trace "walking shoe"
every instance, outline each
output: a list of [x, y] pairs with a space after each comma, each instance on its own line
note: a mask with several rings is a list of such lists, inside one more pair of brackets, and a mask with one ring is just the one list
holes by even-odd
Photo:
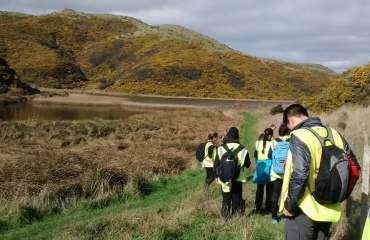
[[272, 218], [272, 224], [277, 224], [278, 223], [278, 219], [274, 218], [273, 220]]

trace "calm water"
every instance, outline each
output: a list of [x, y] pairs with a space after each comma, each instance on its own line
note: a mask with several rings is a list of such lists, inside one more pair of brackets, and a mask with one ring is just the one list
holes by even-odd
[[148, 110], [140, 109], [136, 110], [131, 108], [126, 109], [122, 106], [81, 106], [69, 105], [47, 104], [34, 104], [31, 102], [23, 104], [12, 104], [4, 107], [0, 105], [0, 120], [26, 120], [30, 119], [49, 120], [87, 120], [91, 119], [98, 118], [109, 120], [126, 119], [131, 116], [137, 114], [141, 113], [148, 112]]
[[211, 99], [178, 98], [167, 98], [151, 96], [124, 96], [129, 102], [143, 104], [145, 108], [141, 107], [137, 108], [133, 107], [128, 107], [121, 105], [99, 106], [60, 105], [58, 104], [45, 104], [33, 102], [29, 102], [20, 104], [13, 104], [5, 106], [0, 106], [0, 120], [26, 120], [30, 119], [49, 120], [87, 120], [97, 118], [111, 120], [126, 119], [132, 115], [144, 113], [154, 110], [159, 107], [152, 104], [162, 104], [171, 105], [172, 107], [197, 106], [211, 106], [233, 106], [237, 105], [252, 106], [258, 106], [262, 105], [275, 106], [278, 104], [288, 105], [291, 103], [277, 101], [255, 102], [244, 100], [233, 100]]

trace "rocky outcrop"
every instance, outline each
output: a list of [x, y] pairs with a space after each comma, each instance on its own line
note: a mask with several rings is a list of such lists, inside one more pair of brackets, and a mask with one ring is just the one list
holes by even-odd
[[40, 91], [22, 82], [21, 81], [17, 75], [14, 69], [11, 69], [5, 59], [1, 58], [0, 59], [0, 94], [3, 94], [11, 92], [14, 93], [18, 93], [24, 95], [29, 95], [39, 93]]
[[28, 101], [25, 95], [29, 95], [36, 94], [40, 92], [39, 90], [28, 85], [22, 82], [17, 75], [14, 69], [11, 69], [5, 59], [0, 58], [0, 105], [5, 105]]

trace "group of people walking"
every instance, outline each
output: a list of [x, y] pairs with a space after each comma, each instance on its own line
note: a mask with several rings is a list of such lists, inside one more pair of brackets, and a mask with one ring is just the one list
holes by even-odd
[[[284, 218], [285, 230], [285, 239], [328, 239], [331, 223], [339, 221], [341, 216], [340, 203], [326, 204], [319, 204], [312, 195], [314, 189], [316, 163], [319, 157], [317, 153], [321, 146], [315, 134], [325, 137], [329, 134], [329, 128], [334, 140], [333, 144], [342, 149], [352, 160], [357, 171], [361, 169], [347, 141], [334, 129], [325, 127], [317, 117], [309, 117], [307, 110], [301, 104], [293, 104], [285, 109], [282, 121], [278, 129], [278, 137], [274, 138], [274, 126], [265, 129], [256, 142], [254, 151], [255, 167], [253, 181], [257, 186], [253, 212], [259, 214], [270, 214], [274, 225]], [[239, 143], [239, 130], [232, 126], [222, 138], [221, 144], [217, 147], [218, 134], [214, 132], [210, 133], [205, 148], [205, 157], [202, 163], [206, 170], [205, 186], [209, 186], [214, 180], [221, 186], [222, 200], [221, 216], [225, 218], [231, 215], [239, 213], [244, 202], [242, 195], [243, 185], [247, 180], [246, 169], [251, 166], [250, 154], [245, 147]], [[263, 205], [264, 194], [266, 203]], [[237, 165], [233, 165], [234, 159]], [[308, 132], [306, 128], [310, 128]]]

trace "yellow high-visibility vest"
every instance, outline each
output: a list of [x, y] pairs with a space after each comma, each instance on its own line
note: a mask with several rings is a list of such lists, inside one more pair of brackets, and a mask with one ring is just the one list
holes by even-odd
[[[315, 179], [317, 175], [316, 170], [319, 167], [316, 163], [316, 159], [321, 158], [320, 155], [321, 144], [317, 137], [312, 134], [309, 130], [302, 128], [291, 132], [291, 134], [299, 138], [302, 142], [306, 144], [310, 152], [311, 159], [309, 172], [309, 176], [303, 196], [298, 203], [299, 208], [311, 219], [317, 221], [338, 222], [341, 217], [341, 212], [340, 203], [322, 205], [317, 202], [311, 194], [311, 193], [315, 188]], [[283, 183], [279, 211], [282, 212], [284, 207], [284, 203], [287, 196], [289, 184], [293, 170], [293, 164], [291, 151], [289, 150], [286, 162], [286, 166]], [[343, 142], [337, 131], [331, 129], [334, 142], [338, 147], [343, 149]], [[328, 134], [324, 127], [312, 127], [320, 136], [324, 137]]]
[[211, 141], [207, 141], [205, 148], [205, 156], [203, 161], [202, 164], [203, 167], [212, 168], [213, 168], [214, 164], [214, 159], [210, 158], [208, 155], [208, 150], [210, 146], [213, 146], [213, 143]]
[[369, 240], [370, 238], [370, 208], [368, 212], [368, 213], [364, 227], [362, 234], [362, 238], [360, 239], [365, 240]]

